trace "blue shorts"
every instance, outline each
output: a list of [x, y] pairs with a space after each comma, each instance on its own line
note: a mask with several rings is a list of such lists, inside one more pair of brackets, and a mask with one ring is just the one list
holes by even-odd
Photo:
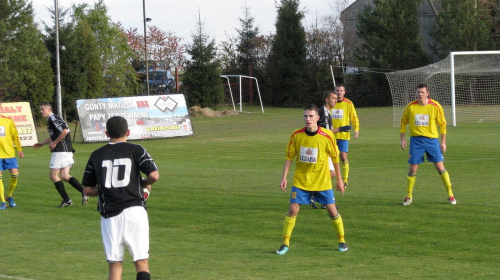
[[336, 141], [340, 152], [348, 153], [349, 140], [345, 140], [337, 139]]
[[18, 166], [18, 162], [16, 157], [13, 158], [1, 159], [0, 160], [0, 171], [2, 171], [16, 168], [17, 170]]
[[312, 198], [321, 204], [330, 204], [335, 203], [335, 199], [333, 189], [322, 191], [309, 191], [303, 190], [294, 186], [293, 185], [291, 192], [290, 203], [296, 203], [304, 205], [309, 204]]
[[424, 154], [426, 154], [427, 160], [430, 162], [440, 162], [445, 160], [443, 156], [440, 148], [439, 139], [435, 138], [419, 137], [410, 137], [410, 143], [409, 156], [408, 163], [413, 164], [419, 164], [425, 161], [424, 158]]

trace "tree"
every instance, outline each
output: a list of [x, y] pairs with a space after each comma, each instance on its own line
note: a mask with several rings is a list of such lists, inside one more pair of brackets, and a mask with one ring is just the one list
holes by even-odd
[[[75, 106], [76, 99], [93, 98], [101, 96], [104, 82], [101, 63], [97, 48], [97, 43], [88, 21], [83, 21], [67, 23], [65, 19], [71, 10], [58, 7], [59, 11], [59, 35], [60, 75], [63, 117], [69, 120], [77, 119], [77, 112]], [[45, 43], [47, 47], [52, 55], [52, 70], [55, 78], [57, 68], [56, 63], [56, 55], [55, 26], [50, 26], [45, 23], [45, 30], [48, 35], [45, 39]], [[55, 19], [55, 11], [52, 10], [53, 19]], [[54, 77], [54, 84], [57, 82]], [[53, 100], [56, 100], [55, 95]]]
[[357, 34], [364, 42], [361, 47], [356, 52], [356, 57], [365, 63], [369, 68], [379, 68], [387, 70], [401, 70], [415, 68], [425, 65], [429, 62], [429, 58], [425, 53], [423, 49], [418, 18], [418, 7], [422, 0], [374, 0], [374, 6], [368, 4], [365, 8], [358, 16], [359, 21]]
[[[118, 25], [111, 22], [104, 4], [102, 0], [95, 3], [93, 8], [86, 4], [72, 5], [71, 10], [59, 8], [60, 22], [59, 26], [60, 56], [62, 103], [65, 113], [65, 117], [71, 120], [78, 117], [74, 102], [78, 99], [136, 95], [139, 91], [135, 72], [131, 65], [133, 53], [127, 44], [126, 38], [119, 29]], [[53, 68], [55, 72], [55, 31], [53, 27], [45, 24], [45, 30], [48, 35], [45, 42], [52, 54]], [[64, 21], [70, 12], [70, 22]]]
[[493, 42], [497, 45], [495, 45], [494, 49], [498, 49], [500, 46], [500, 0], [483, 0], [485, 5], [485, 7], [489, 12], [492, 23], [491, 35]]
[[92, 8], [87, 4], [82, 4], [77, 6], [73, 6], [74, 20], [78, 25], [81, 22], [89, 25], [94, 36], [98, 55], [102, 66], [100, 75], [103, 77], [104, 81], [101, 94], [102, 97], [124, 96], [139, 94], [138, 87], [136, 80], [135, 72], [130, 62], [133, 57], [133, 52], [128, 46], [126, 37], [121, 31], [118, 24], [112, 23], [103, 0], [98, 0]]
[[[0, 0], [0, 98], [4, 101], [31, 101], [34, 106], [36, 106], [43, 101], [50, 100], [54, 90], [52, 82], [53, 74], [50, 67], [50, 60], [48, 51], [43, 42], [43, 36], [34, 22], [32, 4], [24, 0]], [[38, 116], [38, 112], [36, 109], [33, 113]]]
[[258, 27], [254, 27], [254, 17], [251, 16], [250, 11], [250, 7], [245, 5], [244, 10], [244, 18], [239, 18], [241, 29], [237, 29], [239, 36], [239, 41], [237, 46], [238, 54], [238, 61], [240, 69], [240, 73], [243, 75], [249, 75], [249, 67], [252, 66], [253, 68], [256, 63], [256, 38], [259, 32]]
[[485, 7], [485, 2], [476, 0], [464, 0], [460, 1], [446, 0], [442, 0], [442, 8], [437, 19], [436, 25], [431, 31], [431, 35], [437, 41], [432, 47], [434, 52], [444, 59], [452, 51], [470, 51], [489, 50], [494, 47], [491, 33], [494, 28], [488, 11]]
[[238, 61], [239, 53], [237, 48], [238, 42], [238, 38], [235, 36], [227, 36], [227, 40], [223, 41], [219, 44], [219, 50], [217, 53], [217, 58], [221, 65], [222, 73], [231, 74], [235, 74], [240, 72], [240, 69]]
[[198, 14], [196, 33], [193, 34], [193, 43], [189, 45], [187, 49], [188, 53], [191, 57], [191, 60], [187, 61], [183, 80], [187, 96], [188, 103], [191, 105], [198, 105], [202, 107], [210, 107], [215, 109], [217, 105], [221, 103], [224, 98], [220, 75], [221, 75], [219, 62], [216, 58], [216, 53], [215, 40], [210, 38], [204, 31], [204, 24], [201, 20], [201, 16]]
[[304, 16], [303, 12], [299, 10], [299, 0], [282, 0], [278, 8], [278, 16], [275, 24], [276, 28], [276, 33], [267, 62], [266, 68], [267, 78], [265, 82], [266, 86], [270, 92], [270, 100], [268, 100], [271, 104], [290, 107], [298, 106], [302, 106], [308, 94], [305, 91], [307, 78], [306, 63], [306, 37], [304, 28], [301, 21]]
[[[320, 97], [322, 96], [322, 91], [333, 88], [333, 84], [330, 69], [330, 65], [339, 64], [338, 66], [342, 66], [340, 60], [342, 56], [342, 32], [338, 20], [332, 17], [326, 17], [322, 19], [317, 19], [314, 23], [310, 25], [306, 31], [307, 45], [307, 70], [311, 77], [311, 81], [310, 86], [310, 91]], [[322, 98], [318, 98], [319, 102], [323, 102]], [[341, 69], [340, 67], [335, 69]]]

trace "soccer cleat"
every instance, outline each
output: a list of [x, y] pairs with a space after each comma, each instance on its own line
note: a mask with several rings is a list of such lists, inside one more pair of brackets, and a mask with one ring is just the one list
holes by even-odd
[[88, 203], [89, 199], [89, 197], [87, 196], [82, 196], [82, 205], [86, 205]]
[[0, 210], [5, 210], [6, 208], [6, 203], [5, 202], [1, 202], [0, 205]]
[[8, 202], [10, 207], [15, 207], [17, 206], [15, 202], [14, 201], [13, 197], [6, 197], [6, 199]]
[[348, 187], [348, 183], [346, 182], [344, 182], [344, 189], [347, 189]]
[[407, 206], [411, 204], [412, 202], [412, 198], [406, 197], [403, 203], [404, 206]]
[[326, 204], [322, 204], [321, 207], [321, 209], [326, 209], [327, 208]]
[[277, 252], [276, 250], [276, 254], [283, 255], [288, 252], [289, 248], [287, 245], [283, 244], [282, 244], [280, 248], [279, 248]]
[[61, 208], [65, 207], [70, 206], [73, 204], [72, 200], [66, 201], [63, 200], [62, 203], [57, 207]]
[[339, 252], [344, 252], [348, 250], [347, 244], [345, 243], [340, 243], [338, 244], [339, 250]]
[[449, 196], [448, 202], [453, 205], [454, 205], [458, 202], [456, 200], [452, 195], [450, 198]]
[[315, 199], [311, 199], [310, 203], [309, 204], [313, 209], [317, 209], [317, 206], [314, 200]]

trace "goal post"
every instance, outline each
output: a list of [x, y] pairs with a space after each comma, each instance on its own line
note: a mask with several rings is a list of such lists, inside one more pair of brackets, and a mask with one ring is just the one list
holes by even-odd
[[459, 123], [468, 123], [495, 122], [500, 121], [500, 51], [472, 51], [470, 52], [451, 52], [449, 56], [443, 60], [433, 64], [414, 69], [386, 73], [390, 88], [393, 101], [394, 127], [399, 125], [402, 112], [408, 103], [415, 99], [416, 86], [421, 83], [428, 84], [430, 92], [430, 97], [440, 102], [451, 125], [455, 126]]

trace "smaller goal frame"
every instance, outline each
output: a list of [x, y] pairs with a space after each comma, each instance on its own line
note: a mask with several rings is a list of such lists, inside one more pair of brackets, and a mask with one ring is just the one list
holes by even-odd
[[255, 80], [259, 97], [262, 113], [264, 113], [264, 110], [259, 87], [257, 78], [249, 76], [239, 75], [220, 75], [221, 77], [226, 79], [228, 83], [233, 107], [233, 110], [236, 111], [233, 95], [231, 88], [231, 84], [229, 80], [229, 77], [238, 77], [239, 91], [240, 97], [240, 101], [239, 106], [240, 104], [240, 110], [238, 111], [242, 112], [243, 110], [243, 104], [242, 99], [243, 101], [242, 86], [242, 78], [246, 78]]

